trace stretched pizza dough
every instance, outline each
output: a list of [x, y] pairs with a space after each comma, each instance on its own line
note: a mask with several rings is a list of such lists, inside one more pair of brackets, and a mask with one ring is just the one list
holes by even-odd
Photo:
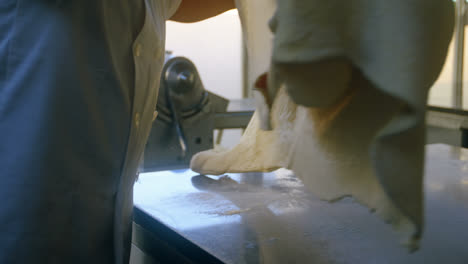
[[[293, 170], [309, 189], [323, 199], [333, 201], [347, 195], [351, 195], [389, 222], [405, 236], [409, 249], [416, 249], [423, 230], [423, 198], [422, 187], [425, 134], [424, 114], [428, 91], [440, 72], [445, 58], [453, 27], [453, 4], [448, 0], [394, 0], [356, 0], [350, 1], [328, 0], [277, 0], [275, 4], [271, 0], [255, 1], [239, 0], [238, 4], [250, 58], [260, 54], [271, 58], [267, 94], [257, 93], [257, 111], [239, 144], [231, 150], [202, 152], [193, 157], [191, 165], [193, 170], [206, 174], [222, 174], [228, 172], [269, 171], [282, 167]], [[253, 15], [262, 10], [274, 10], [276, 6], [276, 12], [269, 24], [274, 34], [272, 53], [266, 55], [254, 47], [259, 23], [264, 25], [268, 22]], [[265, 66], [265, 60], [250, 59], [251, 65], [260, 62], [257, 66], [250, 66], [258, 77], [260, 68]], [[255, 9], [251, 2], [262, 3], [269, 8]]]

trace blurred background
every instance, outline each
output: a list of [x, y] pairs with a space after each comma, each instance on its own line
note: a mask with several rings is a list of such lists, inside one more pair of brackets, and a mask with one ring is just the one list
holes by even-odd
[[[167, 40], [166, 49], [173, 51], [175, 55], [185, 56], [194, 62], [198, 69], [206, 89], [229, 99], [238, 99], [242, 98], [242, 36], [240, 23], [237, 11], [232, 10], [214, 18], [204, 21], [191, 24], [183, 24], [171, 21], [167, 23]], [[445, 107], [452, 107], [452, 90], [454, 79], [454, 63], [455, 49], [454, 41], [452, 41], [444, 68], [438, 80], [432, 88], [430, 93], [429, 102], [430, 105]], [[468, 69], [464, 68], [463, 75], [463, 82], [465, 88], [468, 83]], [[463, 98], [463, 108], [468, 110], [468, 92], [465, 92]], [[464, 42], [464, 48], [468, 49], [468, 43]], [[467, 62], [466, 56], [463, 56], [463, 61]]]
[[[194, 62], [201, 76], [202, 81], [206, 89], [228, 99], [241, 99], [244, 95], [243, 57], [242, 32], [237, 10], [232, 10], [211, 19], [197, 23], [185, 24], [169, 21], [167, 25], [167, 40], [166, 49], [173, 52], [177, 56], [185, 56]], [[468, 83], [468, 69], [463, 66], [467, 60], [464, 50], [468, 47], [468, 43], [464, 40], [467, 29], [463, 29], [457, 33], [455, 30], [444, 67], [437, 81], [431, 89], [428, 104], [434, 106], [452, 109], [468, 109], [468, 93], [467, 89]], [[226, 130], [221, 144], [230, 147], [236, 143], [241, 134], [242, 130]], [[456, 80], [455, 74], [457, 57], [461, 64], [460, 77], [464, 92], [456, 95], [454, 91]], [[457, 97], [459, 102], [456, 106]]]

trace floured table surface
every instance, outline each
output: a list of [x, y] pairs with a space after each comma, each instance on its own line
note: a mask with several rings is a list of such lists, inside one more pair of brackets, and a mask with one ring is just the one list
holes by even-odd
[[333, 204], [319, 200], [305, 190], [301, 182], [288, 171], [281, 170], [271, 173], [228, 174], [222, 178], [201, 176], [189, 170], [167, 171], [142, 174], [135, 186], [135, 205], [177, 232], [227, 263], [468, 263], [468, 150], [440, 144], [426, 146], [425, 201], [425, 231], [420, 250], [412, 254], [399, 244], [397, 234], [376, 216], [350, 198], [346, 198]]

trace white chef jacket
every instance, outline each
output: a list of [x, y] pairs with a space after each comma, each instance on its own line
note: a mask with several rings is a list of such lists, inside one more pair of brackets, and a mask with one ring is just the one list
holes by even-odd
[[155, 110], [165, 52], [165, 23], [175, 12], [182, 0], [166, 0], [162, 1], [146, 0], [146, 16], [143, 28], [133, 44], [133, 52], [135, 64], [135, 86], [130, 134], [128, 145], [127, 153], [122, 173], [121, 187], [117, 202], [116, 215], [115, 234], [122, 234], [123, 236], [121, 240], [116, 237], [115, 244], [116, 250], [121, 248], [125, 249], [121, 254], [128, 254], [128, 246], [131, 238], [128, 229], [131, 228], [131, 216], [133, 205], [133, 185], [138, 166], [154, 120], [157, 114]]

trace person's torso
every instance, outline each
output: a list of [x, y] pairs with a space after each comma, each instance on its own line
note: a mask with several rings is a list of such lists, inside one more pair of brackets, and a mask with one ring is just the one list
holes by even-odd
[[[181, 1], [162, 0], [130, 1], [121, 0], [81, 1], [70, 0], [46, 1], [8, 0], [0, 3], [0, 130], [2, 134], [0, 149], [3, 183], [0, 187], [0, 199], [11, 201], [0, 206], [0, 247], [0, 261], [8, 261], [13, 256], [22, 259], [43, 259], [47, 264], [73, 255], [77, 263], [87, 259], [87, 255], [97, 251], [102, 258], [94, 260], [105, 264], [113, 254], [117, 264], [128, 260], [131, 231], [132, 190], [138, 164], [152, 125], [164, 56], [165, 22]], [[29, 255], [12, 253], [19, 243], [14, 240], [19, 237], [24, 250], [31, 249]], [[1, 252], [11, 252], [5, 256]]]

